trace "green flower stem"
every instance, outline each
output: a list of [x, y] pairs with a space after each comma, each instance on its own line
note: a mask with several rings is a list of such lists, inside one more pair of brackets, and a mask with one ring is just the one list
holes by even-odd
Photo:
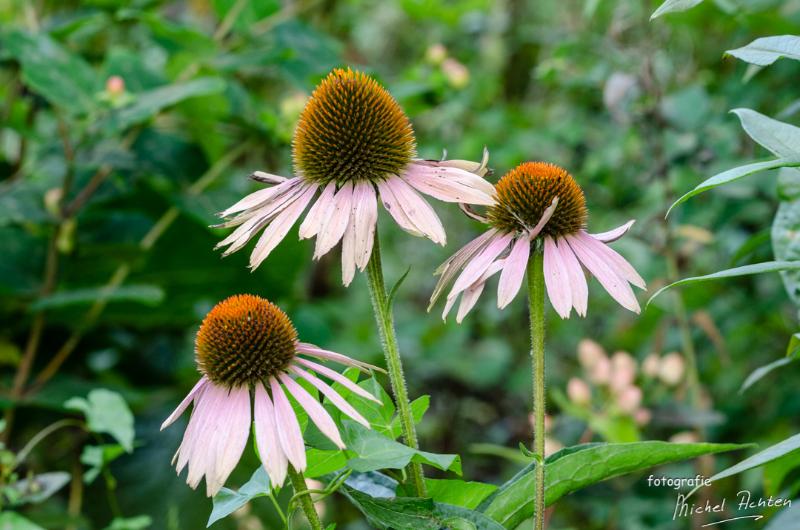
[[303, 475], [290, 466], [288, 470], [288, 475], [298, 501], [307, 518], [312, 530], [323, 530], [324, 528], [314, 506], [313, 500], [305, 482]]
[[[407, 391], [407, 387], [395, 332], [391, 304], [385, 288], [378, 235], [376, 231], [373, 249], [367, 268], [367, 275], [373, 308], [379, 329], [392, 390], [401, 422], [405, 443], [415, 449], [419, 448], [416, 432]], [[420, 463], [412, 462], [408, 470], [412, 478], [418, 496], [423, 497], [427, 496], [422, 467]]]
[[534, 530], [542, 530], [544, 526], [544, 513], [545, 509], [544, 494], [545, 475], [544, 477], [545, 404], [544, 313], [544, 288], [543, 253], [537, 249], [529, 261], [527, 268], [527, 278], [529, 302], [533, 388], [534, 435], [533, 451], [536, 461], [534, 502], [535, 500]]

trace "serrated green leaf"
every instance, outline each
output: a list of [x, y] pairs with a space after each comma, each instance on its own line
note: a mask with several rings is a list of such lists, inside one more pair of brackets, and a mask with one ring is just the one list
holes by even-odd
[[800, 128], [771, 118], [750, 109], [738, 108], [731, 111], [738, 117], [745, 132], [757, 143], [779, 157], [790, 157], [800, 154]]
[[673, 209], [690, 198], [704, 192], [729, 183], [760, 172], [786, 167], [800, 167], [800, 155], [785, 157], [767, 161], [754, 163], [742, 166], [736, 167], [715, 175], [706, 180], [693, 189], [682, 196], [671, 205], [667, 212], [667, 217]]
[[800, 60], [800, 37], [792, 35], [784, 35], [780, 36], [773, 36], [758, 38], [745, 46], [724, 52], [727, 54], [754, 65], [763, 66], [767, 66], [772, 64], [781, 58], [787, 58], [796, 60]]
[[464, 507], [470, 509], [474, 509], [487, 497], [497, 489], [496, 485], [479, 482], [444, 479], [425, 479], [427, 493], [434, 501]]
[[116, 302], [131, 302], [138, 303], [148, 306], [157, 306], [164, 300], [165, 294], [161, 287], [153, 285], [127, 285], [118, 287], [112, 291], [107, 291], [106, 287], [97, 287], [59, 291], [51, 295], [40, 298], [31, 305], [31, 311], [37, 311], [79, 305], [88, 305], [93, 303], [99, 298], [104, 298], [109, 301]]
[[649, 305], [654, 299], [667, 290], [679, 286], [702, 282], [742, 276], [790, 270], [800, 270], [800, 261], [784, 262], [778, 261], [760, 263], [742, 266], [729, 269], [702, 276], [692, 277], [683, 279], [663, 287], [650, 297], [647, 303]]
[[431, 499], [407, 498], [396, 498], [392, 499], [374, 498], [345, 486], [342, 491], [368, 519], [371, 524], [380, 529], [405, 530], [440, 530], [444, 529], [463, 530], [501, 530], [503, 527], [482, 513], [461, 507], [435, 502]]
[[68, 400], [64, 405], [67, 409], [79, 410], [85, 415], [88, 429], [96, 433], [107, 433], [117, 440], [127, 452], [131, 452], [133, 448], [134, 432], [134, 418], [127, 404], [119, 394], [106, 389], [95, 389], [90, 391], [86, 399], [79, 397], [74, 397]]
[[[548, 461], [545, 468], [545, 503], [549, 506], [565, 495], [610, 478], [659, 465], [710, 454], [739, 449], [746, 446], [734, 444], [713, 444], [709, 443], [675, 444], [659, 441], [646, 441], [621, 444], [589, 444], [577, 447], [575, 451], [562, 453], [558, 458]], [[514, 528], [526, 519], [532, 516], [534, 508], [532, 496], [535, 464], [531, 464], [502, 486], [479, 507], [482, 511], [508, 528]]]
[[651, 16], [650, 21], [665, 14], [686, 11], [700, 4], [704, 0], [665, 0]]
[[263, 466], [259, 466], [251, 476], [251, 477], [237, 492], [224, 487], [213, 497], [213, 507], [207, 523], [207, 527], [229, 515], [244, 505], [251, 500], [255, 498], [268, 495], [270, 491], [270, 483], [269, 478]]

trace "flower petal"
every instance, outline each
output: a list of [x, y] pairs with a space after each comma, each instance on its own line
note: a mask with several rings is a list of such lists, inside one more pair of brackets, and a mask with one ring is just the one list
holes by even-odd
[[290, 229], [301, 215], [316, 192], [317, 184], [310, 184], [306, 188], [303, 194], [294, 202], [276, 217], [264, 231], [250, 256], [250, 268], [254, 270], [264, 261], [275, 247], [283, 240]]
[[587, 312], [588, 302], [588, 287], [583, 269], [567, 242], [564, 238], [559, 238], [557, 242], [557, 250], [559, 251], [570, 285], [572, 304], [579, 316], [585, 317]]
[[618, 240], [628, 232], [635, 222], [635, 220], [631, 220], [626, 223], [616, 228], [606, 232], [595, 234], [588, 234], [599, 241], [606, 243], [609, 243]]
[[448, 297], [453, 296], [466, 289], [476, 281], [484, 273], [500, 254], [504, 252], [508, 247], [513, 238], [512, 234], [498, 234], [492, 239], [491, 239], [482, 251], [476, 255], [464, 269], [455, 282]]
[[160, 430], [162, 430], [173, 423], [177, 418], [181, 416], [188, 406], [194, 401], [199, 399], [205, 386], [208, 382], [207, 376], [203, 376], [196, 384], [176, 408], [170, 415], [161, 425]]
[[401, 217], [404, 221], [408, 220], [417, 232], [423, 234], [434, 242], [442, 245], [446, 244], [446, 235], [440, 220], [432, 208], [415, 190], [399, 177], [393, 176], [377, 184], [382, 198], [384, 193], [393, 198], [392, 204], [384, 201], [384, 205], [403, 228], [403, 224], [392, 209], [399, 208], [404, 213]]
[[550, 219], [555, 211], [558, 203], [558, 197], [554, 197], [551, 203], [551, 205], [546, 208], [537, 224], [534, 228], [530, 230], [528, 236], [531, 241], [535, 239]]
[[297, 401], [306, 412], [309, 417], [325, 436], [329, 438], [338, 448], [344, 449], [345, 445], [343, 441], [336, 425], [328, 413], [317, 400], [289, 376], [285, 374], [280, 374], [279, 377], [286, 389]]
[[206, 496], [213, 497], [219, 491], [239, 461], [248, 439], [251, 425], [251, 410], [249, 389], [244, 387], [231, 389], [226, 401], [217, 425], [218, 429], [213, 435], [213, 443], [216, 454], [212, 455], [212, 468], [206, 472]]
[[366, 399], [368, 399], [377, 403], [382, 403], [377, 398], [341, 374], [324, 366], [309, 360], [303, 358], [297, 357], [295, 361], [311, 369], [319, 374], [323, 375], [340, 384], [352, 392]]
[[269, 202], [277, 199], [283, 194], [302, 183], [303, 179], [299, 176], [286, 180], [277, 185], [256, 191], [246, 196], [219, 214], [221, 217], [227, 217], [234, 213], [263, 206]]
[[485, 205], [489, 206], [495, 204], [495, 190], [493, 185], [476, 174], [455, 167], [441, 166], [432, 161], [427, 163], [411, 163], [404, 173], [400, 175], [403, 180], [419, 191], [442, 201], [449, 202]]
[[359, 413], [337, 392], [328, 384], [306, 371], [293, 364], [289, 369], [299, 376], [305, 379], [314, 386], [334, 404], [338, 409], [351, 418], [370, 429], [370, 423]]
[[350, 217], [344, 234], [342, 240], [342, 250], [341, 254], [342, 268], [342, 282], [345, 287], [349, 286], [354, 278], [356, 267], [356, 258], [355, 254], [356, 238], [356, 220], [353, 208], [351, 210]]
[[448, 285], [456, 276], [463, 267], [477, 254], [481, 251], [497, 232], [495, 229], [491, 229], [471, 241], [459, 250], [437, 268], [434, 274], [440, 274], [441, 276], [431, 296], [427, 310], [431, 309]]
[[642, 289], [647, 288], [643, 279], [628, 261], [619, 254], [604, 243], [596, 239], [584, 231], [580, 231], [575, 235], [589, 248], [604, 259], [604, 261], [616, 271], [616, 273], [630, 283]]
[[272, 376], [270, 384], [274, 403], [276, 426], [279, 441], [284, 453], [294, 469], [302, 473], [306, 468], [305, 446], [300, 427], [294, 412], [279, 382]]
[[332, 207], [332, 203], [336, 188], [335, 182], [330, 182], [325, 187], [319, 197], [312, 206], [304, 220], [301, 224], [299, 230], [299, 239], [306, 239], [317, 235], [326, 220], [325, 215], [328, 209]]
[[545, 283], [550, 301], [556, 311], [562, 319], [569, 318], [572, 306], [572, 297], [570, 284], [561, 255], [552, 237], [548, 236], [544, 240], [544, 263], [543, 267]]
[[255, 406], [254, 410], [255, 434], [259, 455], [273, 487], [281, 487], [285, 481], [287, 475], [288, 461], [282, 449], [278, 438], [274, 407], [262, 383], [257, 383], [255, 389]]
[[346, 182], [335, 195], [323, 218], [322, 225], [317, 235], [315, 250], [314, 255], [314, 259], [318, 259], [329, 251], [341, 240], [348, 226], [351, 216], [351, 209], [353, 194], [353, 187], [352, 182]]
[[515, 242], [506, 260], [499, 280], [497, 305], [501, 309], [505, 308], [517, 294], [522, 284], [530, 254], [530, 247], [531, 243], [529, 239], [525, 237], [520, 237]]
[[300, 342], [297, 342], [295, 347], [297, 352], [304, 354], [311, 355], [320, 359], [328, 360], [349, 366], [355, 367], [365, 371], [375, 370], [378, 371], [384, 371], [376, 366], [366, 363], [357, 360], [342, 354], [328, 350], [322, 349], [312, 344]]
[[366, 267], [369, 261], [371, 254], [375, 237], [375, 233], [378, 216], [376, 191], [372, 184], [364, 182], [359, 182], [356, 186], [356, 193], [358, 197], [354, 206], [355, 226], [355, 258], [357, 267], [363, 271]]

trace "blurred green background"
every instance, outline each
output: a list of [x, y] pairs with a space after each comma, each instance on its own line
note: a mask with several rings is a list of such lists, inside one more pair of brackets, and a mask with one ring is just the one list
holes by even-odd
[[[105, 528], [114, 515], [152, 517], [152, 529], [204, 528], [211, 502], [188, 488], [169, 465], [183, 429], [158, 432], [158, 425], [194, 383], [193, 338], [201, 318], [219, 299], [244, 291], [268, 297], [288, 311], [303, 339], [372, 363], [383, 364], [364, 277], [342, 288], [337, 251], [314, 263], [310, 244], [290, 235], [257, 272], [248, 272], [246, 251], [222, 260], [212, 247], [226, 232], [209, 228], [218, 212], [258, 186], [246, 177], [254, 170], [291, 175], [291, 136], [298, 115], [315, 84], [334, 67], [348, 65], [376, 76], [402, 104], [414, 125], [421, 157], [479, 159], [483, 146], [490, 148], [494, 179], [524, 160], [545, 160], [565, 166], [586, 190], [591, 231], [604, 231], [636, 218], [631, 234], [614, 245], [648, 280], [649, 292], [671, 280], [772, 258], [768, 229], [777, 203], [774, 174], [766, 173], [695, 198], [663, 220], [667, 205], [712, 173], [767, 155], [744, 136], [730, 108], [747, 107], [797, 123], [797, 62], [782, 61], [760, 73], [722, 54], [763, 35], [795, 32], [800, 19], [798, 0], [709, 0], [694, 10], [648, 22], [657, 2], [617, 0], [520, 0], [120, 1], [0, 1], [0, 364], [3, 408], [17, 407], [14, 421], [6, 426], [7, 446], [18, 451], [36, 432], [65, 415], [64, 401], [99, 387], [121, 392], [135, 413], [136, 449], [110, 464], [114, 480], [94, 480], [77, 499], [85, 434], [64, 429], [36, 448], [24, 466], [35, 473], [62, 469], [79, 477], [47, 501], [24, 509], [25, 515], [45, 528]], [[777, 274], [690, 287], [659, 299], [638, 317], [619, 308], [595, 281], [590, 283], [589, 317], [564, 321], [549, 311], [547, 353], [552, 439], [565, 446], [588, 440], [668, 439], [676, 435], [722, 442], [775, 442], [799, 429], [798, 368], [790, 364], [740, 395], [739, 387], [751, 370], [781, 357], [798, 317]], [[461, 454], [469, 479], [500, 483], [522, 466], [497, 452], [530, 440], [527, 308], [521, 296], [501, 314], [490, 289], [462, 326], [425, 312], [435, 267], [482, 229], [452, 205], [435, 204], [449, 235], [446, 249], [401, 232], [383, 211], [379, 227], [389, 284], [411, 268], [396, 300], [396, 321], [412, 396], [431, 394], [431, 409], [419, 429], [423, 449]], [[573, 406], [565, 396], [568, 378], [583, 377], [576, 352], [583, 338], [591, 338], [609, 352], [625, 350], [641, 363], [651, 353], [696, 351], [701, 395], [692, 401], [685, 377], [670, 385], [641, 373], [637, 378], [650, 418], [604, 417], [597, 388], [593, 410]], [[550, 528], [672, 528], [673, 491], [649, 488], [639, 475], [601, 484], [561, 500], [550, 521]], [[266, 499], [218, 527], [267, 528], [276, 523]], [[325, 516], [347, 530], [367, 527], [352, 507], [332, 497]], [[13, 389], [31, 338], [41, 336], [24, 389]], [[720, 485], [719, 495], [761, 485], [760, 471]], [[239, 486], [257, 465], [249, 454], [228, 483]], [[692, 477], [696, 469], [687, 464], [663, 472]]]

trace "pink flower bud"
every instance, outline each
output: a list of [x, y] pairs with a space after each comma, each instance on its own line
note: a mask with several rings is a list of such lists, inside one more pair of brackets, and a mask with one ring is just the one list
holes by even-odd
[[462, 88], [466, 86], [469, 81], [470, 73], [466, 66], [452, 58], [446, 58], [442, 63], [441, 67], [444, 74], [450, 84], [456, 88]]
[[125, 83], [123, 78], [119, 76], [112, 76], [107, 79], [106, 84], [106, 89], [109, 94], [113, 96], [121, 95], [125, 90]]
[[548, 436], [547, 438], [546, 436], [544, 441], [545, 449], [544, 447], [545, 457], [549, 456], [554, 453], [560, 450], [564, 447], [562, 443], [555, 439]]
[[611, 363], [607, 357], [604, 356], [597, 359], [594, 363], [588, 370], [588, 378], [592, 383], [597, 384], [604, 385], [609, 383], [611, 374]]
[[590, 339], [584, 339], [579, 342], [577, 352], [578, 350], [578, 355], [579, 361], [583, 368], [588, 370], [593, 367], [596, 362], [600, 359], [606, 358], [606, 354], [603, 348], [596, 342]]
[[610, 386], [616, 390], [620, 390], [632, 385], [635, 379], [637, 368], [636, 362], [631, 355], [625, 352], [619, 351], [614, 354], [611, 359], [611, 369]]
[[696, 433], [691, 431], [685, 431], [674, 434], [669, 440], [672, 443], [695, 443], [699, 441], [699, 439]]
[[425, 57], [427, 61], [431, 63], [436, 65], [440, 64], [444, 61], [447, 56], [447, 50], [445, 46], [441, 43], [437, 43], [432, 45], [427, 49]]
[[591, 400], [591, 389], [585, 381], [577, 377], [573, 377], [568, 381], [567, 388], [567, 394], [571, 402], [577, 405], [588, 405]]
[[623, 389], [617, 394], [617, 405], [624, 413], [632, 414], [637, 410], [641, 403], [642, 399], [642, 392], [640, 388], [636, 386], [630, 386]]
[[641, 408], [636, 410], [634, 414], [634, 419], [638, 425], [642, 426], [650, 423], [652, 418], [652, 414], [650, 410], [645, 408]]
[[642, 365], [642, 370], [643, 374], [649, 377], [654, 378], [658, 376], [660, 365], [660, 356], [656, 353], [650, 353], [645, 359]]
[[677, 352], [672, 352], [667, 354], [661, 359], [658, 374], [660, 379], [667, 385], [674, 386], [678, 384], [683, 378], [685, 370], [685, 363], [681, 354]]

